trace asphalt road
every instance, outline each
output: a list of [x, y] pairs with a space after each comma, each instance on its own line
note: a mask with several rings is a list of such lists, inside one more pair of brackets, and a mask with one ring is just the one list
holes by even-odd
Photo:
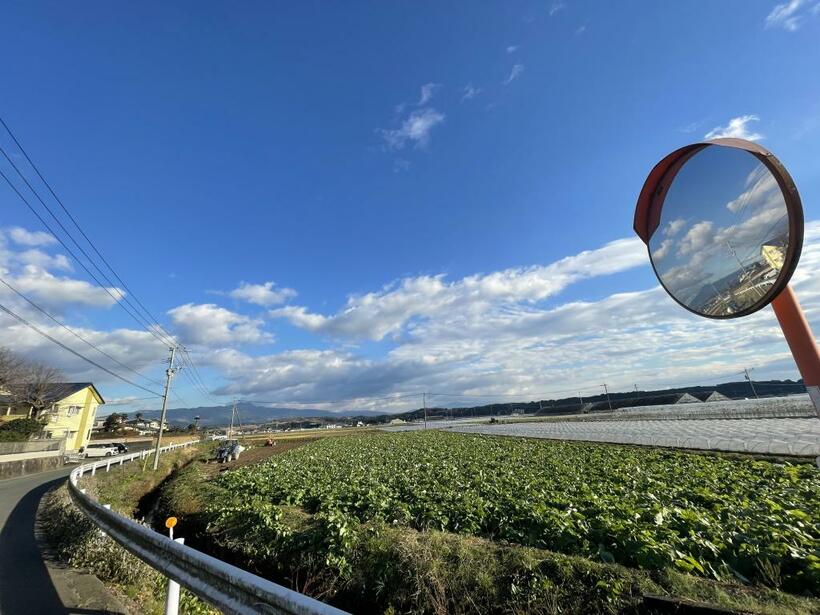
[[36, 512], [40, 499], [51, 488], [64, 481], [70, 472], [70, 466], [58, 470], [0, 481], [0, 611], [3, 615], [61, 613], [67, 612], [54, 586], [35, 539], [34, 529]]
[[97, 615], [123, 613], [127, 610], [93, 574], [44, 560], [35, 536], [35, 522], [38, 505], [46, 492], [64, 482], [75, 465], [71, 465], [57, 470], [0, 481], [0, 615], [56, 614], [61, 615]]

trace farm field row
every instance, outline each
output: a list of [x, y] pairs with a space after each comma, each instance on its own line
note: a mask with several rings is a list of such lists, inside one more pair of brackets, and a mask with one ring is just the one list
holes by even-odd
[[358, 524], [373, 523], [473, 536], [649, 570], [676, 569], [693, 575], [817, 594], [820, 583], [820, 562], [815, 554], [820, 542], [820, 472], [810, 464], [790, 465], [759, 461], [734, 461], [715, 456], [655, 449], [429, 432], [323, 439], [261, 464], [220, 475], [215, 484], [241, 497], [241, 502], [210, 509], [224, 523], [261, 523], [276, 533], [283, 510], [297, 508], [322, 520], [330, 530], [326, 543], [328, 561], [344, 569], [351, 530]]

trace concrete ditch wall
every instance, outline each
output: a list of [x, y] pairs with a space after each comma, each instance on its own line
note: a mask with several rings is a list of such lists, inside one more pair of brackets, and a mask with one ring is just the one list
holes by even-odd
[[3, 455], [0, 459], [0, 480], [28, 475], [59, 468], [64, 465], [64, 458], [62, 454], [56, 454], [32, 456], [36, 454], [31, 454], [11, 455]]

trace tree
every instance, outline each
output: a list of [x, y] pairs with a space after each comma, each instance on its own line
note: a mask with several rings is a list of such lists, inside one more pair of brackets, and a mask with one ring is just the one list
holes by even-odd
[[124, 417], [120, 414], [115, 412], [107, 416], [104, 422], [103, 427], [105, 431], [113, 431], [117, 430], [124, 420]]
[[0, 441], [27, 441], [33, 435], [39, 433], [43, 426], [41, 422], [35, 419], [25, 418], [21, 418], [0, 424]]
[[143, 413], [141, 412], [136, 412], [135, 415], [135, 420], [138, 422], [142, 420], [143, 418]]
[[8, 349], [0, 348], [0, 389], [11, 398], [10, 401], [13, 405], [25, 407], [32, 417], [38, 417], [59, 396], [59, 392], [56, 388], [62, 378], [61, 371], [44, 364], [25, 360]]
[[0, 347], [0, 390], [8, 394], [13, 394], [13, 388], [23, 380], [23, 373], [24, 361], [19, 357], [8, 349]]
[[30, 405], [33, 411], [33, 416], [39, 416], [42, 411], [49, 407], [55, 399], [62, 396], [56, 387], [63, 376], [60, 371], [42, 363], [27, 363], [23, 374], [24, 380], [21, 393], [21, 401]]

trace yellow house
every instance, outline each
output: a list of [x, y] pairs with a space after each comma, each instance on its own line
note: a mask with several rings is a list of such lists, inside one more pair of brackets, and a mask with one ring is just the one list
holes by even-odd
[[2, 421], [25, 417], [36, 418], [44, 421], [42, 437], [47, 438], [66, 439], [65, 451], [75, 451], [88, 445], [98, 406], [105, 404], [104, 400], [93, 384], [87, 383], [55, 383], [47, 386], [43, 398], [47, 407], [36, 413], [31, 406], [16, 404], [9, 404], [0, 411]]

